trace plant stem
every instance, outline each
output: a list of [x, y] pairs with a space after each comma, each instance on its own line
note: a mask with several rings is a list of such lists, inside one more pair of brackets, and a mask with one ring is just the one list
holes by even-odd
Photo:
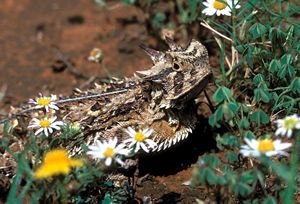
[[285, 193], [283, 202], [288, 204], [293, 203], [295, 190], [296, 186], [296, 180], [298, 168], [299, 162], [300, 143], [300, 131], [297, 131], [296, 134], [296, 138], [295, 147], [293, 152], [291, 156], [291, 160], [290, 171], [291, 173], [288, 181], [288, 185], [286, 190]]

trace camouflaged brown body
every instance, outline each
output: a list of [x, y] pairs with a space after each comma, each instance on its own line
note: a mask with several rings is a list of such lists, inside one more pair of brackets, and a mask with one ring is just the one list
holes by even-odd
[[[130, 126], [137, 130], [145, 128], [152, 128], [154, 131], [150, 138], [157, 142], [159, 146], [153, 151], [159, 151], [167, 148], [186, 138], [192, 131], [195, 127], [197, 122], [197, 109], [194, 100], [197, 96], [205, 87], [209, 81], [211, 71], [209, 66], [207, 50], [202, 44], [197, 41], [193, 40], [186, 49], [181, 48], [168, 38], [167, 41], [171, 50], [164, 52], [155, 51], [149, 48], [145, 48], [146, 52], [150, 55], [154, 64], [149, 70], [139, 71], [133, 77], [120, 80], [116, 80], [111, 83], [97, 85], [96, 83], [95, 87], [86, 91], [80, 91], [70, 97], [70, 101], [62, 99], [56, 102], [61, 109], [56, 113], [63, 121], [72, 123], [78, 122], [82, 128], [83, 133], [87, 138], [87, 142], [94, 140], [96, 131], [99, 133], [100, 139], [105, 140], [111, 137], [117, 136], [120, 142], [128, 137], [124, 131], [124, 129]], [[118, 92], [119, 93], [95, 97], [87, 97], [103, 93], [109, 93], [112, 92]]]

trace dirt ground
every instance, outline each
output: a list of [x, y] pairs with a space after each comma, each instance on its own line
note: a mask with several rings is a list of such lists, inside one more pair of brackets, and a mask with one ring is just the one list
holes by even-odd
[[[37, 96], [38, 92], [66, 95], [70, 94], [75, 87], [85, 87], [86, 82], [94, 76], [102, 77], [115, 76], [130, 76], [134, 71], [144, 69], [151, 66], [151, 62], [147, 55], [139, 48], [139, 44], [144, 43], [156, 48], [158, 44], [157, 39], [148, 35], [144, 22], [145, 18], [141, 10], [121, 4], [117, 1], [109, 1], [106, 9], [101, 8], [93, 0], [2, 0], [0, 8], [0, 45], [1, 49], [0, 56], [0, 91], [5, 94], [0, 104], [0, 115], [2, 119], [12, 105], [17, 106]], [[150, 197], [158, 203], [194, 203], [196, 198], [204, 199], [203, 189], [186, 186], [182, 184], [190, 179], [193, 165], [197, 162], [198, 157], [214, 148], [214, 141], [207, 139], [211, 133], [207, 119], [203, 119], [197, 131], [187, 140], [174, 149], [149, 157], [142, 158], [140, 162], [140, 175], [150, 174], [151, 179], [147, 179], [137, 190], [137, 198], [141, 199], [145, 196]], [[101, 66], [88, 61], [87, 56], [94, 47], [100, 48], [103, 52], [103, 62]], [[62, 63], [62, 59], [72, 64], [76, 72]]]

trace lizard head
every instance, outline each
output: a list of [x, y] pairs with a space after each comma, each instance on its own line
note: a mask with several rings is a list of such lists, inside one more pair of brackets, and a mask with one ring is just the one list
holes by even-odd
[[207, 50], [199, 41], [192, 40], [186, 48], [182, 48], [172, 40], [166, 37], [166, 41], [170, 48], [168, 51], [164, 52], [157, 51], [149, 48], [144, 48], [146, 52], [150, 55], [154, 65], [151, 69], [144, 71], [138, 72], [139, 74], [143, 74], [145, 79], [148, 79], [156, 83], [160, 84], [164, 93], [163, 98], [160, 103], [160, 106], [165, 108], [176, 107], [181, 107], [183, 103], [198, 95], [208, 83], [211, 72]]

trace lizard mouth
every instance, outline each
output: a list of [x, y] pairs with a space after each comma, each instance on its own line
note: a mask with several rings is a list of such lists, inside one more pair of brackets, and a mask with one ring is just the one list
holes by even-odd
[[210, 81], [212, 77], [212, 73], [210, 71], [205, 77], [200, 80], [199, 80], [198, 84], [197, 84], [190, 89], [183, 93], [179, 96], [173, 99], [172, 98], [173, 107], [178, 108], [182, 107], [186, 101], [188, 101], [194, 98], [201, 93], [206, 86]]

